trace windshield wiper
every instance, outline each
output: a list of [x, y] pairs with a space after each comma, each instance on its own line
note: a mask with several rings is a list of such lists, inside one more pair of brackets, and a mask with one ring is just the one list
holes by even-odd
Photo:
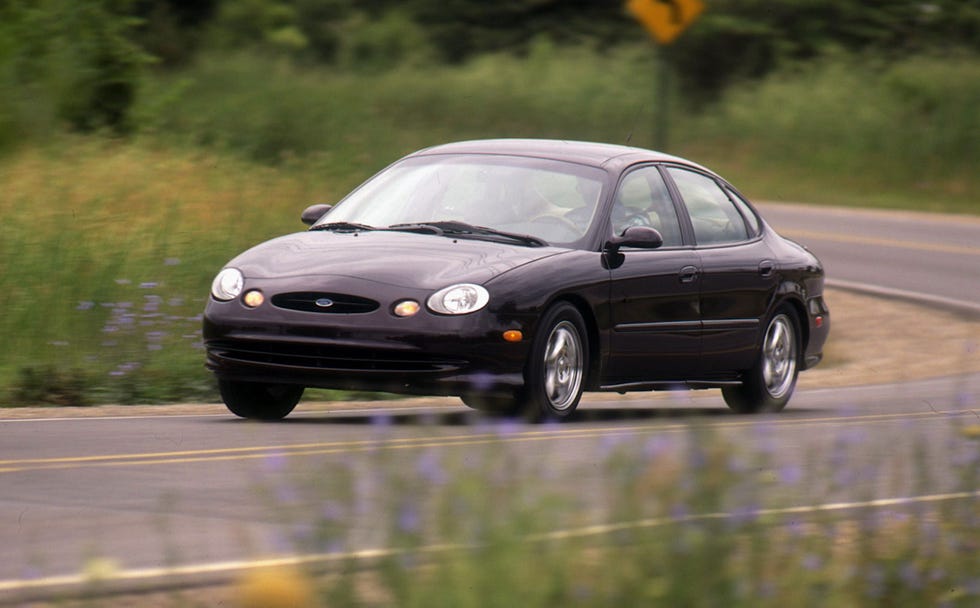
[[319, 230], [343, 232], [370, 231], [375, 229], [374, 227], [364, 224], [341, 221], [339, 222], [333, 222], [315, 225], [310, 228], [310, 230]]
[[532, 235], [508, 232], [488, 227], [474, 225], [459, 221], [436, 221], [423, 224], [425, 226], [439, 229], [446, 235], [479, 237], [495, 237], [509, 239], [530, 246], [548, 246], [547, 242], [542, 239]]
[[429, 223], [401, 223], [388, 226], [385, 230], [409, 232], [426, 233], [442, 236], [444, 231], [440, 226]]

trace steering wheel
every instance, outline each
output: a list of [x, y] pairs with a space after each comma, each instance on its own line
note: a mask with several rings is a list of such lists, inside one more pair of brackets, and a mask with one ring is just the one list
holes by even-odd
[[649, 218], [646, 214], [638, 213], [633, 213], [626, 217], [621, 224], [623, 229], [635, 226], [641, 226], [652, 227], [652, 224]]

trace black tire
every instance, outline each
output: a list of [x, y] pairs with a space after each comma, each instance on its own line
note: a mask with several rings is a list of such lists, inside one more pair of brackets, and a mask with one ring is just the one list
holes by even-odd
[[242, 418], [262, 420], [279, 420], [286, 417], [296, 406], [303, 394], [305, 387], [293, 385], [256, 383], [224, 380], [219, 380], [219, 390], [226, 407], [234, 414]]
[[730, 408], [740, 413], [780, 412], [786, 405], [794, 392], [800, 367], [802, 346], [799, 321], [795, 312], [790, 308], [778, 308], [767, 323], [757, 362], [751, 369], [746, 372], [741, 385], [722, 388], [723, 397]]
[[532, 345], [525, 371], [525, 386], [519, 398], [521, 409], [526, 417], [532, 420], [561, 420], [570, 417], [577, 407], [584, 389], [589, 362], [588, 334], [582, 316], [575, 307], [567, 303], [559, 303], [548, 310], [542, 317]]

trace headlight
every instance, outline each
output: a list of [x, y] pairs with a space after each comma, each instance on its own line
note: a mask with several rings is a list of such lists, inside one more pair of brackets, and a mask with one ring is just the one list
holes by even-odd
[[211, 293], [214, 298], [221, 301], [228, 301], [237, 298], [241, 293], [243, 288], [244, 280], [243, 276], [240, 271], [234, 268], [225, 268], [216, 276], [212, 284]]
[[427, 301], [428, 308], [436, 313], [452, 315], [468, 314], [479, 310], [486, 306], [489, 300], [489, 294], [485, 288], [474, 284], [457, 284], [445, 288], [433, 294]]

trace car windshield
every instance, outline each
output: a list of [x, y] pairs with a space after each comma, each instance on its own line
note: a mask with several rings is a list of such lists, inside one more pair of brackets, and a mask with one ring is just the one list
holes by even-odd
[[[598, 168], [554, 160], [493, 155], [434, 155], [406, 159], [388, 168], [358, 188], [321, 219], [314, 228], [323, 229], [335, 224], [341, 226], [360, 225], [377, 229], [408, 230], [416, 232], [508, 241], [534, 245], [542, 241], [556, 245], [573, 245], [585, 236], [595, 216], [605, 174]], [[440, 229], [427, 230], [424, 225], [434, 225]], [[532, 239], [513, 238], [524, 235]]]

